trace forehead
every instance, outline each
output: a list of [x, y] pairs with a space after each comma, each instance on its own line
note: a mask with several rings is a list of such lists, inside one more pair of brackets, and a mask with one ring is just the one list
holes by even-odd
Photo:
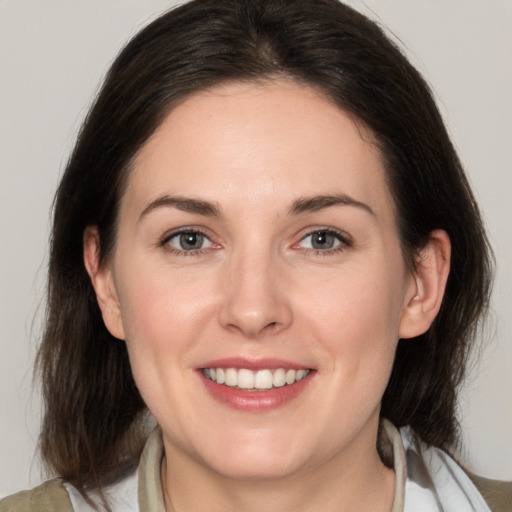
[[133, 164], [125, 199], [131, 206], [140, 210], [142, 203], [162, 193], [184, 195], [196, 194], [212, 201], [233, 201], [243, 197], [245, 207], [292, 200], [298, 196], [340, 192], [369, 201], [377, 207], [389, 207], [390, 196], [385, 181], [385, 173], [380, 153], [373, 141], [372, 135], [350, 116], [311, 88], [284, 80], [261, 84], [247, 83], [230, 84], [195, 93], [173, 109], [138, 154]]

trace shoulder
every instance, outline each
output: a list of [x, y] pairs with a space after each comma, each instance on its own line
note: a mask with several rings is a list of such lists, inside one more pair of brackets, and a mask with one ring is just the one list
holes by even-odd
[[466, 473], [475, 486], [484, 498], [492, 512], [512, 512], [512, 482], [505, 481], [493, 480], [478, 476], [466, 471]]
[[31, 490], [23, 491], [7, 497], [0, 501], [0, 512], [23, 512], [27, 511], [50, 512], [73, 512], [73, 508], [67, 492], [61, 479], [55, 479], [45, 482]]

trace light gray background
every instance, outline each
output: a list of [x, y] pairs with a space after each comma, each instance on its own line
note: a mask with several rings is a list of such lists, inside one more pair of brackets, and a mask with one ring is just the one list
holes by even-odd
[[[40, 334], [40, 320], [43, 304], [50, 206], [57, 181], [64, 167], [80, 123], [107, 67], [125, 41], [172, 2], [158, 0], [0, 0], [0, 496], [37, 484], [43, 478], [36, 451], [40, 404], [37, 387], [32, 392], [31, 369], [35, 347]], [[472, 373], [462, 397], [461, 412], [465, 458], [476, 471], [493, 478], [512, 479], [512, 236], [512, 64], [512, 0], [368, 0], [363, 3], [357, 0], [349, 3], [384, 23], [401, 42], [410, 57], [434, 86], [442, 111], [480, 202], [499, 264], [493, 306], [495, 312], [488, 343], [478, 367]]]

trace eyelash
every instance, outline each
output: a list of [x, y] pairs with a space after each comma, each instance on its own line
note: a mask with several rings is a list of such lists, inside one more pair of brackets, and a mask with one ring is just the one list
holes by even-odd
[[[338, 254], [344, 251], [352, 246], [352, 240], [344, 233], [331, 227], [327, 228], [320, 227], [309, 231], [296, 243], [291, 248], [295, 248], [308, 237], [321, 233], [329, 236], [333, 236], [340, 245], [329, 249], [320, 249], [308, 248], [302, 250], [306, 255], [320, 256], [328, 256]], [[172, 239], [181, 235], [192, 234], [202, 236], [212, 244], [214, 244], [206, 233], [200, 229], [192, 228], [184, 228], [165, 235], [158, 244], [168, 252], [175, 255], [188, 257], [191, 256], [200, 256], [206, 253], [211, 248], [192, 250], [177, 249], [169, 244]]]

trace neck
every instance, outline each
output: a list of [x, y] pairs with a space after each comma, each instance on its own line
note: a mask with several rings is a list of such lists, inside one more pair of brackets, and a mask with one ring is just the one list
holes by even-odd
[[342, 454], [337, 454], [320, 465], [307, 467], [284, 477], [268, 479], [241, 480], [227, 477], [216, 472], [165, 442], [166, 454], [162, 466], [162, 482], [167, 512], [191, 512], [207, 510], [214, 512], [262, 512], [310, 512], [320, 510], [324, 512], [341, 512], [358, 510], [364, 512], [382, 512], [391, 510], [394, 493], [394, 472], [381, 462], [376, 449], [376, 429], [371, 449], [364, 453], [359, 449], [352, 450], [348, 449]]

